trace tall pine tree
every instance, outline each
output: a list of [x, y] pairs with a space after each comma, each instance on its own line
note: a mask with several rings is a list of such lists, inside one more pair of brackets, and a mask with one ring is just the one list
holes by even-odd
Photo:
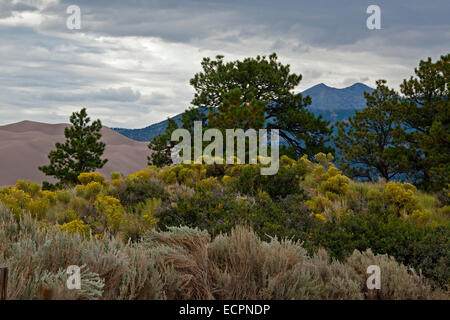
[[168, 118], [168, 124], [164, 134], [156, 135], [149, 144], [148, 147], [152, 153], [148, 157], [148, 165], [154, 165], [158, 167], [166, 166], [172, 164], [171, 151], [175, 144], [171, 139], [172, 132], [178, 128], [177, 123], [172, 119]]
[[204, 110], [214, 113], [223, 104], [225, 94], [235, 89], [239, 89], [241, 101], [246, 102], [256, 100], [265, 103], [264, 110], [265, 125], [267, 129], [279, 129], [281, 140], [287, 143], [297, 156], [305, 154], [313, 155], [319, 152], [333, 152], [332, 148], [326, 145], [332, 132], [329, 122], [317, 117], [306, 108], [312, 103], [310, 97], [294, 93], [294, 89], [298, 86], [302, 78], [299, 74], [291, 73], [289, 65], [284, 65], [278, 61], [278, 56], [274, 53], [267, 57], [261, 56], [228, 62], [224, 62], [224, 56], [217, 56], [215, 60], [204, 58], [202, 64], [203, 72], [198, 73], [189, 81], [195, 90], [195, 96], [191, 103], [202, 111], [205, 120], [207, 114]]
[[414, 174], [417, 184], [427, 190], [441, 190], [450, 184], [450, 102], [449, 98], [450, 76], [450, 54], [447, 54], [434, 63], [429, 57], [426, 61], [420, 61], [419, 66], [415, 70], [415, 76], [404, 80], [401, 86], [401, 92], [404, 96], [404, 100], [398, 113], [408, 131], [404, 138], [409, 145], [410, 150], [416, 154], [413, 160], [409, 162], [410, 172]]
[[[108, 159], [101, 159], [105, 149], [105, 145], [101, 140], [101, 133], [102, 125], [100, 120], [95, 120], [90, 125], [90, 120], [84, 107], [80, 112], [74, 112], [70, 118], [71, 126], [65, 128], [64, 133], [66, 140], [63, 144], [59, 142], [55, 144], [56, 150], [51, 151], [48, 156], [50, 164], [46, 166], [40, 166], [39, 169], [47, 175], [55, 177], [59, 181], [56, 186], [76, 184], [79, 175], [84, 172], [91, 172], [101, 168], [106, 164]], [[48, 188], [55, 187], [44, 181], [44, 187]]]
[[350, 176], [375, 181], [379, 177], [390, 180], [407, 171], [408, 151], [403, 142], [402, 138], [404, 133], [402, 125], [397, 116], [400, 100], [398, 95], [394, 90], [387, 88], [385, 80], [378, 80], [376, 89], [371, 93], [365, 93], [367, 108], [357, 112], [346, 121], [336, 123], [338, 129], [335, 142], [340, 154], [339, 160], [341, 168]]

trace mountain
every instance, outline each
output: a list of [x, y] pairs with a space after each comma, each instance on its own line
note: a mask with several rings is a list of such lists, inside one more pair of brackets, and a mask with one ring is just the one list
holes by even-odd
[[[305, 96], [308, 95], [312, 98], [312, 103], [309, 107], [310, 111], [317, 115], [321, 115], [324, 119], [332, 122], [341, 121], [353, 115], [355, 111], [365, 108], [365, 104], [364, 91], [371, 92], [375, 90], [362, 83], [356, 83], [351, 86], [341, 89], [330, 87], [322, 83], [309, 88], [301, 93]], [[115, 131], [131, 139], [138, 141], [151, 141], [153, 137], [164, 132], [167, 125], [167, 120], [165, 120], [141, 129], [111, 128]], [[180, 124], [181, 113], [171, 118]]]
[[312, 100], [311, 110], [338, 110], [349, 109], [356, 110], [365, 108], [365, 101], [364, 94], [365, 90], [372, 93], [373, 89], [362, 83], [356, 83], [351, 86], [341, 89], [330, 87], [322, 83], [321, 83], [302, 92], [302, 95], [309, 95]]
[[[51, 178], [46, 176], [38, 170], [38, 166], [45, 165], [49, 163], [47, 156], [49, 152], [55, 148], [55, 142], [65, 142], [64, 129], [69, 124], [50, 124], [28, 121], [23, 121], [18, 123], [2, 126], [0, 126], [0, 186], [15, 184], [18, 179], [30, 180], [37, 182], [41, 182], [45, 180], [53, 182]], [[149, 152], [146, 143], [134, 141], [104, 126], [102, 132], [102, 140], [106, 145], [104, 158], [110, 159], [105, 166], [99, 172], [105, 174], [108, 178], [110, 173], [116, 171], [121, 172], [124, 176], [137, 171], [147, 166], [147, 156]]]

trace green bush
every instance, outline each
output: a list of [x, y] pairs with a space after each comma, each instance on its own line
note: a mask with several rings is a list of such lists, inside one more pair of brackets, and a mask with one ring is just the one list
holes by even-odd
[[436, 227], [426, 226], [418, 226], [403, 219], [389, 214], [368, 213], [366, 214], [350, 214], [343, 217], [338, 221], [332, 221], [320, 224], [313, 232], [312, 240], [314, 247], [324, 246], [333, 257], [342, 259], [348, 256], [355, 250], [365, 251], [370, 247], [375, 254], [387, 254], [396, 258], [396, 260], [417, 270], [421, 269], [424, 275], [438, 285], [445, 286], [450, 284], [450, 228], [443, 226]]
[[169, 195], [165, 189], [161, 181], [155, 178], [143, 178], [141, 179], [127, 179], [124, 184], [117, 187], [111, 192], [113, 196], [119, 199], [122, 204], [128, 206], [132, 206], [136, 205], [141, 202], [145, 202], [148, 198], [159, 198], [164, 200], [168, 199]]
[[171, 226], [187, 226], [206, 230], [214, 236], [222, 232], [228, 232], [237, 225], [244, 225], [250, 227], [261, 237], [266, 240], [270, 237], [287, 237], [306, 241], [315, 219], [311, 217], [309, 209], [303, 203], [302, 195], [290, 195], [278, 201], [273, 200], [267, 193], [261, 192], [255, 197], [245, 197], [226, 194], [219, 194], [211, 192], [197, 192], [191, 196], [180, 196], [174, 204], [168, 204], [157, 211], [155, 215], [159, 220], [159, 228], [164, 229]]
[[232, 185], [235, 191], [247, 195], [254, 196], [263, 191], [267, 192], [272, 198], [282, 198], [294, 194], [301, 194], [303, 191], [300, 186], [300, 182], [303, 178], [305, 173], [305, 169], [299, 165], [289, 166], [280, 166], [278, 173], [274, 175], [261, 175], [260, 166], [254, 165], [239, 165], [234, 169], [230, 170], [230, 176], [234, 177], [234, 182]]

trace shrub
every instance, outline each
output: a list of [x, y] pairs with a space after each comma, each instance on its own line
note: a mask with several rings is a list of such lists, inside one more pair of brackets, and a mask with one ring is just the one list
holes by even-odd
[[208, 231], [214, 236], [222, 232], [228, 232], [237, 225], [245, 225], [253, 228], [258, 235], [267, 240], [270, 236], [289, 237], [305, 240], [313, 224], [313, 220], [307, 207], [302, 203], [303, 199], [301, 195], [292, 195], [275, 202], [268, 194], [263, 192], [254, 197], [238, 197], [231, 195], [209, 192], [198, 192], [190, 196], [180, 196], [173, 205], [166, 205], [156, 212], [156, 216], [159, 220], [158, 226], [164, 230], [171, 226], [188, 226], [193, 228], [197, 227]]
[[[148, 172], [149, 178], [144, 179], [134, 178], [127, 178], [124, 184], [120, 185], [111, 191], [111, 195], [119, 199], [123, 205], [128, 206], [133, 206], [150, 198], [159, 198], [163, 200], [168, 199], [169, 195], [164, 186], [162, 182], [156, 178], [151, 177]], [[149, 171], [143, 171], [146, 173]], [[147, 174], [144, 175], [147, 177]]]
[[90, 232], [90, 228], [87, 224], [86, 226], [83, 221], [78, 219], [79, 220], [74, 220], [70, 222], [64, 224], [60, 226], [61, 231], [71, 233], [69, 234], [78, 233], [85, 237], [89, 236]]
[[389, 182], [385, 185], [384, 194], [386, 199], [389, 205], [390, 212], [397, 215], [404, 214], [411, 214], [417, 207], [418, 202], [418, 198], [415, 196], [416, 188], [412, 185], [408, 183]]
[[119, 200], [113, 197], [107, 196], [98, 196], [94, 204], [96, 210], [98, 214], [100, 219], [103, 223], [104, 227], [106, 227], [110, 230], [114, 232], [118, 232], [122, 223], [125, 211]]
[[111, 180], [114, 180], [121, 179], [121, 175], [120, 172], [111, 172], [110, 176]]
[[157, 199], [153, 198], [152, 199], [148, 199], [144, 202], [140, 203], [136, 206], [136, 213], [140, 216], [142, 217], [143, 223], [145, 227], [151, 229], [157, 226], [158, 220], [155, 216], [156, 211], [160, 208], [161, 204], [161, 199]]
[[57, 200], [62, 203], [67, 204], [69, 203], [71, 199], [71, 195], [69, 191], [65, 190], [58, 190], [56, 194]]
[[28, 181], [20, 180], [16, 183], [15, 187], [16, 189], [21, 190], [27, 193], [32, 197], [34, 197], [38, 195], [41, 190], [39, 184]]
[[258, 194], [261, 191], [265, 191], [273, 198], [282, 198], [292, 194], [301, 194], [303, 191], [300, 186], [300, 182], [303, 178], [306, 170], [297, 164], [296, 164], [291, 166], [280, 166], [278, 173], [274, 175], [261, 175], [260, 170], [260, 166], [256, 165], [238, 165], [229, 170], [229, 175], [234, 177], [232, 186], [234, 190], [242, 194], [254, 196]]
[[[232, 230], [229, 235], [220, 235], [213, 240], [207, 233], [198, 230], [186, 228], [171, 228], [168, 232], [160, 233], [153, 231], [147, 234], [143, 244], [152, 252], [158, 269], [163, 279], [165, 293], [169, 299], [344, 299], [383, 298], [411, 299], [440, 297], [419, 277], [414, 274], [409, 274], [404, 266], [382, 256], [375, 256], [369, 252], [361, 253], [355, 252], [345, 263], [330, 259], [327, 253], [322, 249], [311, 258], [298, 242], [272, 239], [268, 242], [262, 242], [252, 231], [239, 227]], [[371, 296], [365, 288], [366, 282], [366, 269], [360, 269], [367, 264], [379, 263], [389, 284], [379, 296]], [[395, 282], [400, 287], [391, 289]]]
[[[170, 228], [167, 232], [149, 231], [141, 242], [130, 244], [106, 235], [102, 238], [84, 237], [77, 233], [63, 232], [58, 228], [38, 223], [28, 214], [18, 221], [3, 206], [0, 210], [0, 253], [2, 264], [9, 268], [8, 299], [38, 299], [40, 285], [52, 288], [56, 299], [326, 299], [399, 298], [403, 299], [434, 298], [448, 298], [447, 294], [431, 290], [419, 275], [409, 274], [405, 267], [386, 257], [374, 255], [369, 252], [356, 252], [344, 262], [332, 260], [324, 250], [320, 250], [310, 257], [300, 243], [295, 241], [271, 239], [267, 242], [261, 240], [254, 232], [242, 227], [235, 228], [228, 234], [222, 234], [213, 239], [207, 232], [188, 228]], [[365, 270], [367, 264], [379, 264], [382, 270], [382, 289], [379, 295], [370, 295], [365, 288], [366, 277]], [[82, 290], [66, 290], [66, 269], [70, 264], [82, 267]]]
[[104, 177], [102, 174], [95, 172], [91, 172], [93, 173], [82, 173], [78, 176], [78, 180], [84, 185], [86, 185], [93, 182], [98, 182], [96, 183], [103, 184], [105, 181]]
[[350, 180], [350, 179], [345, 176], [341, 174], [337, 174], [330, 177], [325, 181], [322, 182], [319, 186], [319, 191], [323, 193], [330, 192], [342, 195], [346, 194]]
[[325, 247], [334, 258], [343, 259], [351, 254], [355, 250], [364, 251], [370, 248], [376, 254], [387, 254], [394, 257], [401, 263], [419, 270], [435, 284], [443, 287], [450, 284], [450, 246], [449, 242], [450, 236], [450, 228], [445, 226], [434, 227], [430, 226], [418, 226], [402, 218], [387, 214], [381, 215], [377, 213], [369, 213], [365, 214], [349, 214], [344, 216], [338, 221], [331, 221], [319, 224], [312, 232], [312, 242], [315, 247]]
[[[409, 269], [403, 265], [396, 262], [394, 258], [387, 255], [374, 255], [372, 251], [369, 249], [362, 253], [355, 250], [351, 256], [346, 259], [346, 264], [353, 268], [360, 277], [361, 289], [368, 299], [394, 300], [427, 299], [433, 299], [434, 295], [432, 289], [421, 275], [416, 273], [413, 269]], [[377, 265], [380, 269], [380, 275], [381, 285], [379, 290], [368, 290], [366, 283], [367, 275], [366, 270], [369, 265]]]

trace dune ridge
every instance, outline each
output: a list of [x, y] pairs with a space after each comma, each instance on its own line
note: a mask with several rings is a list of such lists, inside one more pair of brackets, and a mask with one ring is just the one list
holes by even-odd
[[[21, 122], [0, 126], [0, 186], [3, 186], [15, 184], [19, 179], [35, 181], [40, 183], [44, 181], [55, 182], [52, 178], [47, 176], [38, 170], [38, 166], [49, 164], [49, 161], [47, 157], [49, 152], [55, 148], [55, 142], [65, 142], [64, 129], [70, 124], [52, 124], [30, 121], [21, 121]], [[108, 177], [111, 172], [116, 171], [126, 175], [139, 170], [147, 166], [147, 157], [149, 153], [146, 143], [134, 141], [104, 126], [102, 132], [102, 141], [107, 145], [103, 157], [109, 159], [106, 165], [98, 171]]]

